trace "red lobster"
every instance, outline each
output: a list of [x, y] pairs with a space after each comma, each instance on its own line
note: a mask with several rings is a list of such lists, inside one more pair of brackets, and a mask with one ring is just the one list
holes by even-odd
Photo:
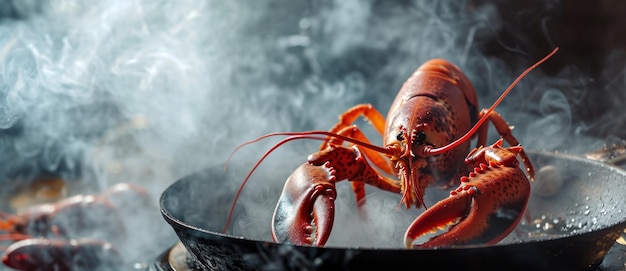
[[[425, 63], [405, 82], [390, 108], [386, 119], [368, 103], [354, 106], [339, 117], [339, 121], [330, 131], [285, 132], [268, 134], [238, 146], [233, 153], [243, 146], [271, 136], [289, 136], [276, 144], [262, 156], [249, 173], [237, 193], [226, 224], [226, 230], [239, 195], [252, 173], [271, 152], [286, 142], [303, 138], [323, 140], [319, 151], [310, 155], [307, 161], [289, 176], [275, 210], [271, 229], [274, 241], [304, 245], [324, 246], [330, 236], [334, 219], [334, 201], [337, 196], [335, 185], [342, 180], [350, 180], [359, 207], [365, 202], [365, 184], [402, 195], [401, 202], [406, 206], [426, 207], [423, 200], [425, 187], [438, 183], [450, 187], [462, 181], [458, 188], [450, 192], [450, 196], [427, 209], [408, 228], [405, 235], [405, 247], [433, 247], [474, 244], [495, 244], [508, 235], [517, 225], [525, 211], [530, 192], [530, 180], [534, 179], [534, 169], [529, 159], [505, 120], [494, 109], [524, 76], [556, 53], [558, 47], [548, 55], [522, 73], [490, 108], [479, 111], [477, 96], [471, 83], [458, 67], [442, 59], [434, 59]], [[360, 117], [366, 118], [383, 137], [383, 147], [372, 145], [354, 122]], [[485, 147], [489, 119], [502, 138], [493, 145]], [[417, 238], [447, 227], [447, 231], [421, 244], [414, 244]], [[470, 152], [470, 140], [478, 132], [477, 148]], [[526, 174], [519, 168], [518, 155], [524, 165]], [[502, 139], [506, 140], [512, 147], [502, 148]], [[396, 175], [399, 180], [385, 176]]]
[[104, 266], [108, 270], [119, 269], [123, 259], [121, 253], [110, 243], [101, 240], [93, 239], [65, 240], [57, 239], [32, 238], [19, 241], [9, 246], [2, 257], [2, 262], [7, 266], [19, 270], [35, 270], [39, 271], [46, 270], [102, 270]]
[[[81, 270], [94, 270], [94, 266], [121, 262], [121, 255], [113, 244], [121, 242], [127, 230], [119, 214], [121, 208], [126, 208], [130, 200], [136, 201], [145, 200], [148, 195], [146, 191], [136, 185], [125, 183], [120, 183], [111, 187], [99, 195], [77, 195], [66, 198], [54, 203], [41, 204], [30, 207], [13, 214], [0, 212], [0, 231], [7, 232], [0, 235], [0, 241], [16, 241], [5, 248], [2, 257], [2, 261], [5, 265], [18, 270], [73, 270], [72, 266]], [[113, 239], [111, 243], [100, 239]]]

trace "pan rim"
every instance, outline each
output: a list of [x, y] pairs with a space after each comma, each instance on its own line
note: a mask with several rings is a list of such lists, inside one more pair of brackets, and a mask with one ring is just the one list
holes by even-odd
[[[338, 246], [332, 246], [317, 247], [318, 249], [360, 251], [387, 251], [391, 252], [406, 251], [451, 251], [473, 249], [494, 249], [505, 247], [513, 247], [523, 245], [530, 245], [542, 243], [557, 242], [561, 242], [584, 235], [606, 231], [613, 231], [615, 227], [626, 228], [626, 212], [623, 217], [613, 223], [609, 223], [598, 227], [589, 227], [578, 232], [562, 236], [553, 236], [542, 239], [523, 241], [517, 241], [505, 243], [469, 245], [463, 245], [428, 248], [416, 248], [412, 249], [397, 247], [378, 247]], [[306, 248], [310, 248], [310, 246], [283, 243], [240, 236], [210, 230], [189, 224], [176, 217], [164, 207], [167, 194], [171, 190], [170, 188], [201, 172], [192, 173], [175, 181], [166, 188], [159, 199], [160, 210], [162, 215], [169, 224], [176, 227], [186, 229], [192, 229], [201, 233], [223, 238], [241, 241], [247, 241], [257, 243], [271, 243], [277, 245], [281, 245]], [[623, 176], [626, 182], [626, 171], [616, 166], [605, 163], [573, 154], [563, 153], [559, 153], [537, 150], [527, 150], [528, 155], [539, 155], [564, 159], [586, 163], [596, 166]]]

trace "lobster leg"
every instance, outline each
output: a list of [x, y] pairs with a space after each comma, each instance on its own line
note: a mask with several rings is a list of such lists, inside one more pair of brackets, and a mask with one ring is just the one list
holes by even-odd
[[[508, 235], [518, 224], [526, 208], [530, 192], [530, 183], [521, 169], [516, 156], [522, 152], [522, 146], [503, 148], [501, 139], [491, 146], [474, 149], [465, 161], [470, 165], [476, 166], [468, 177], [462, 177], [460, 186], [451, 192], [449, 197], [439, 202], [420, 215], [409, 227], [405, 235], [405, 246], [410, 247], [426, 248], [453, 245], [482, 244], [495, 244]], [[447, 227], [447, 231], [430, 239], [422, 244], [414, 244], [415, 240], [420, 237]]]
[[[335, 183], [345, 179], [354, 182], [373, 185], [385, 190], [396, 192], [400, 192], [400, 187], [397, 182], [381, 175], [369, 165], [356, 146], [352, 147], [338, 145], [329, 147], [310, 156], [307, 163], [303, 164], [290, 175], [285, 184], [280, 198], [274, 213], [272, 227], [273, 241], [303, 245], [323, 246], [330, 236], [334, 220], [334, 201], [336, 197]], [[357, 199], [365, 195], [362, 185], [356, 183], [353, 187], [356, 193]]]
[[[389, 159], [370, 149], [361, 147], [357, 145], [349, 144], [356, 149], [354, 159], [358, 159], [359, 153], [379, 169], [388, 174], [393, 174], [393, 172]], [[361, 130], [355, 125], [345, 127], [337, 133], [352, 138], [353, 138], [367, 144], [371, 144], [369, 140]], [[389, 179], [386, 179], [382, 182], [377, 179], [366, 178], [362, 181], [369, 184], [384, 190], [396, 192], [397, 186], [394, 184], [398, 182]], [[357, 204], [362, 205], [365, 199], [364, 183], [360, 182], [353, 182], [352, 185], [356, 196]], [[327, 155], [328, 152], [319, 152], [310, 156], [308, 161], [312, 161], [318, 165], [327, 160], [333, 159], [333, 155]], [[344, 141], [337, 138], [328, 139], [328, 149], [332, 149], [342, 145]], [[365, 163], [364, 166], [369, 167], [369, 164]], [[377, 177], [382, 174], [376, 172]], [[394, 183], [392, 187], [387, 184]]]
[[[363, 134], [357, 126], [353, 125], [356, 120], [360, 117], [362, 117], [369, 121], [379, 134], [382, 136], [384, 132], [385, 124], [385, 120], [381, 113], [370, 104], [360, 104], [355, 106], [354, 106], [339, 116], [339, 121], [329, 132], [347, 136], [368, 144], [370, 143], [369, 139]], [[360, 152], [371, 162], [385, 173], [393, 174], [392, 166], [387, 158], [382, 156], [380, 153], [370, 149], [364, 148], [359, 148]], [[320, 146], [320, 150], [323, 150], [331, 146], [338, 145], [342, 145], [343, 141], [329, 136]]]
[[[489, 120], [494, 126], [501, 137], [505, 140], [512, 146], [518, 146], [521, 144], [519, 142], [513, 135], [510, 127], [504, 118], [500, 114], [493, 110], [489, 115]], [[528, 176], [531, 181], [534, 180], [534, 174], [535, 176], [534, 168], [531, 163], [529, 158], [523, 149], [518, 153], [519, 154], [524, 165]], [[488, 129], [488, 125], [485, 123], [479, 131], [477, 144], [477, 148], [485, 145], [486, 144]], [[486, 109], [482, 109], [479, 115], [479, 118], [483, 117], [489, 111]]]

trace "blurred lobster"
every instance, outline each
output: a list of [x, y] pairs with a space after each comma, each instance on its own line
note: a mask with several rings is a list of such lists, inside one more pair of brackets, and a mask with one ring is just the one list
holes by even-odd
[[[237, 199], [252, 173], [269, 154], [284, 143], [299, 139], [314, 139], [323, 141], [318, 152], [311, 154], [306, 162], [288, 177], [275, 210], [271, 229], [274, 241], [305, 245], [324, 246], [330, 236], [334, 219], [335, 183], [342, 180], [350, 180], [359, 208], [365, 202], [365, 183], [401, 195], [401, 204], [426, 208], [423, 198], [426, 187], [435, 184], [449, 188], [461, 181], [460, 187], [451, 191], [449, 197], [426, 209], [408, 228], [405, 235], [405, 247], [422, 248], [474, 244], [495, 244], [508, 235], [518, 224], [525, 211], [530, 192], [530, 179], [534, 180], [534, 169], [529, 159], [505, 120], [494, 109], [523, 77], [557, 52], [557, 48], [521, 74], [503, 93], [489, 109], [478, 110], [478, 99], [471, 83], [458, 67], [442, 59], [431, 60], [422, 65], [403, 85], [390, 108], [386, 120], [370, 103], [354, 106], [339, 117], [339, 121], [330, 131], [283, 132], [268, 134], [238, 146], [233, 152], [244, 146], [272, 136], [290, 136], [277, 143], [261, 157], [248, 174], [237, 192], [224, 231], [228, 228]], [[359, 128], [352, 124], [360, 117], [365, 117], [383, 137], [383, 147], [372, 145]], [[487, 121], [491, 122], [502, 138], [492, 146], [485, 146], [488, 129]], [[415, 243], [418, 237], [438, 231], [445, 231], [420, 244]], [[477, 134], [477, 148], [470, 152], [470, 140]], [[502, 148], [502, 139], [506, 140], [512, 147]], [[518, 155], [524, 165], [525, 172], [521, 170]], [[386, 174], [398, 176], [399, 180], [385, 176]]]
[[112, 244], [105, 241], [94, 239], [62, 240], [62, 239], [29, 238], [13, 243], [6, 249], [2, 259], [3, 263], [7, 266], [19, 270], [66, 270], [70, 271], [83, 270], [119, 270], [120, 266], [123, 261], [121, 254]]
[[[128, 201], [145, 200], [148, 196], [146, 191], [135, 185], [124, 183], [120, 183], [111, 187], [99, 195], [75, 195], [53, 203], [40, 204], [21, 210], [14, 214], [1, 213], [0, 230], [7, 233], [0, 235], [0, 241], [16, 241], [5, 247], [2, 261], [5, 265], [18, 270], [94, 270], [95, 266], [101, 263], [120, 262], [121, 256], [113, 244], [121, 241], [125, 234], [126, 228], [119, 214], [119, 207], [127, 207]], [[80, 262], [85, 260], [89, 262]]]

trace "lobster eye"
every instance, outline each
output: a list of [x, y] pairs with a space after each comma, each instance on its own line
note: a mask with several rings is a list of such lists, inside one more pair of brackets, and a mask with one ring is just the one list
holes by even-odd
[[403, 132], [401, 132], [397, 134], [396, 138], [399, 142], [400, 141], [404, 140]]
[[421, 131], [420, 131], [415, 134], [415, 141], [421, 143], [425, 141], [426, 140], [426, 136], [425, 132]]

